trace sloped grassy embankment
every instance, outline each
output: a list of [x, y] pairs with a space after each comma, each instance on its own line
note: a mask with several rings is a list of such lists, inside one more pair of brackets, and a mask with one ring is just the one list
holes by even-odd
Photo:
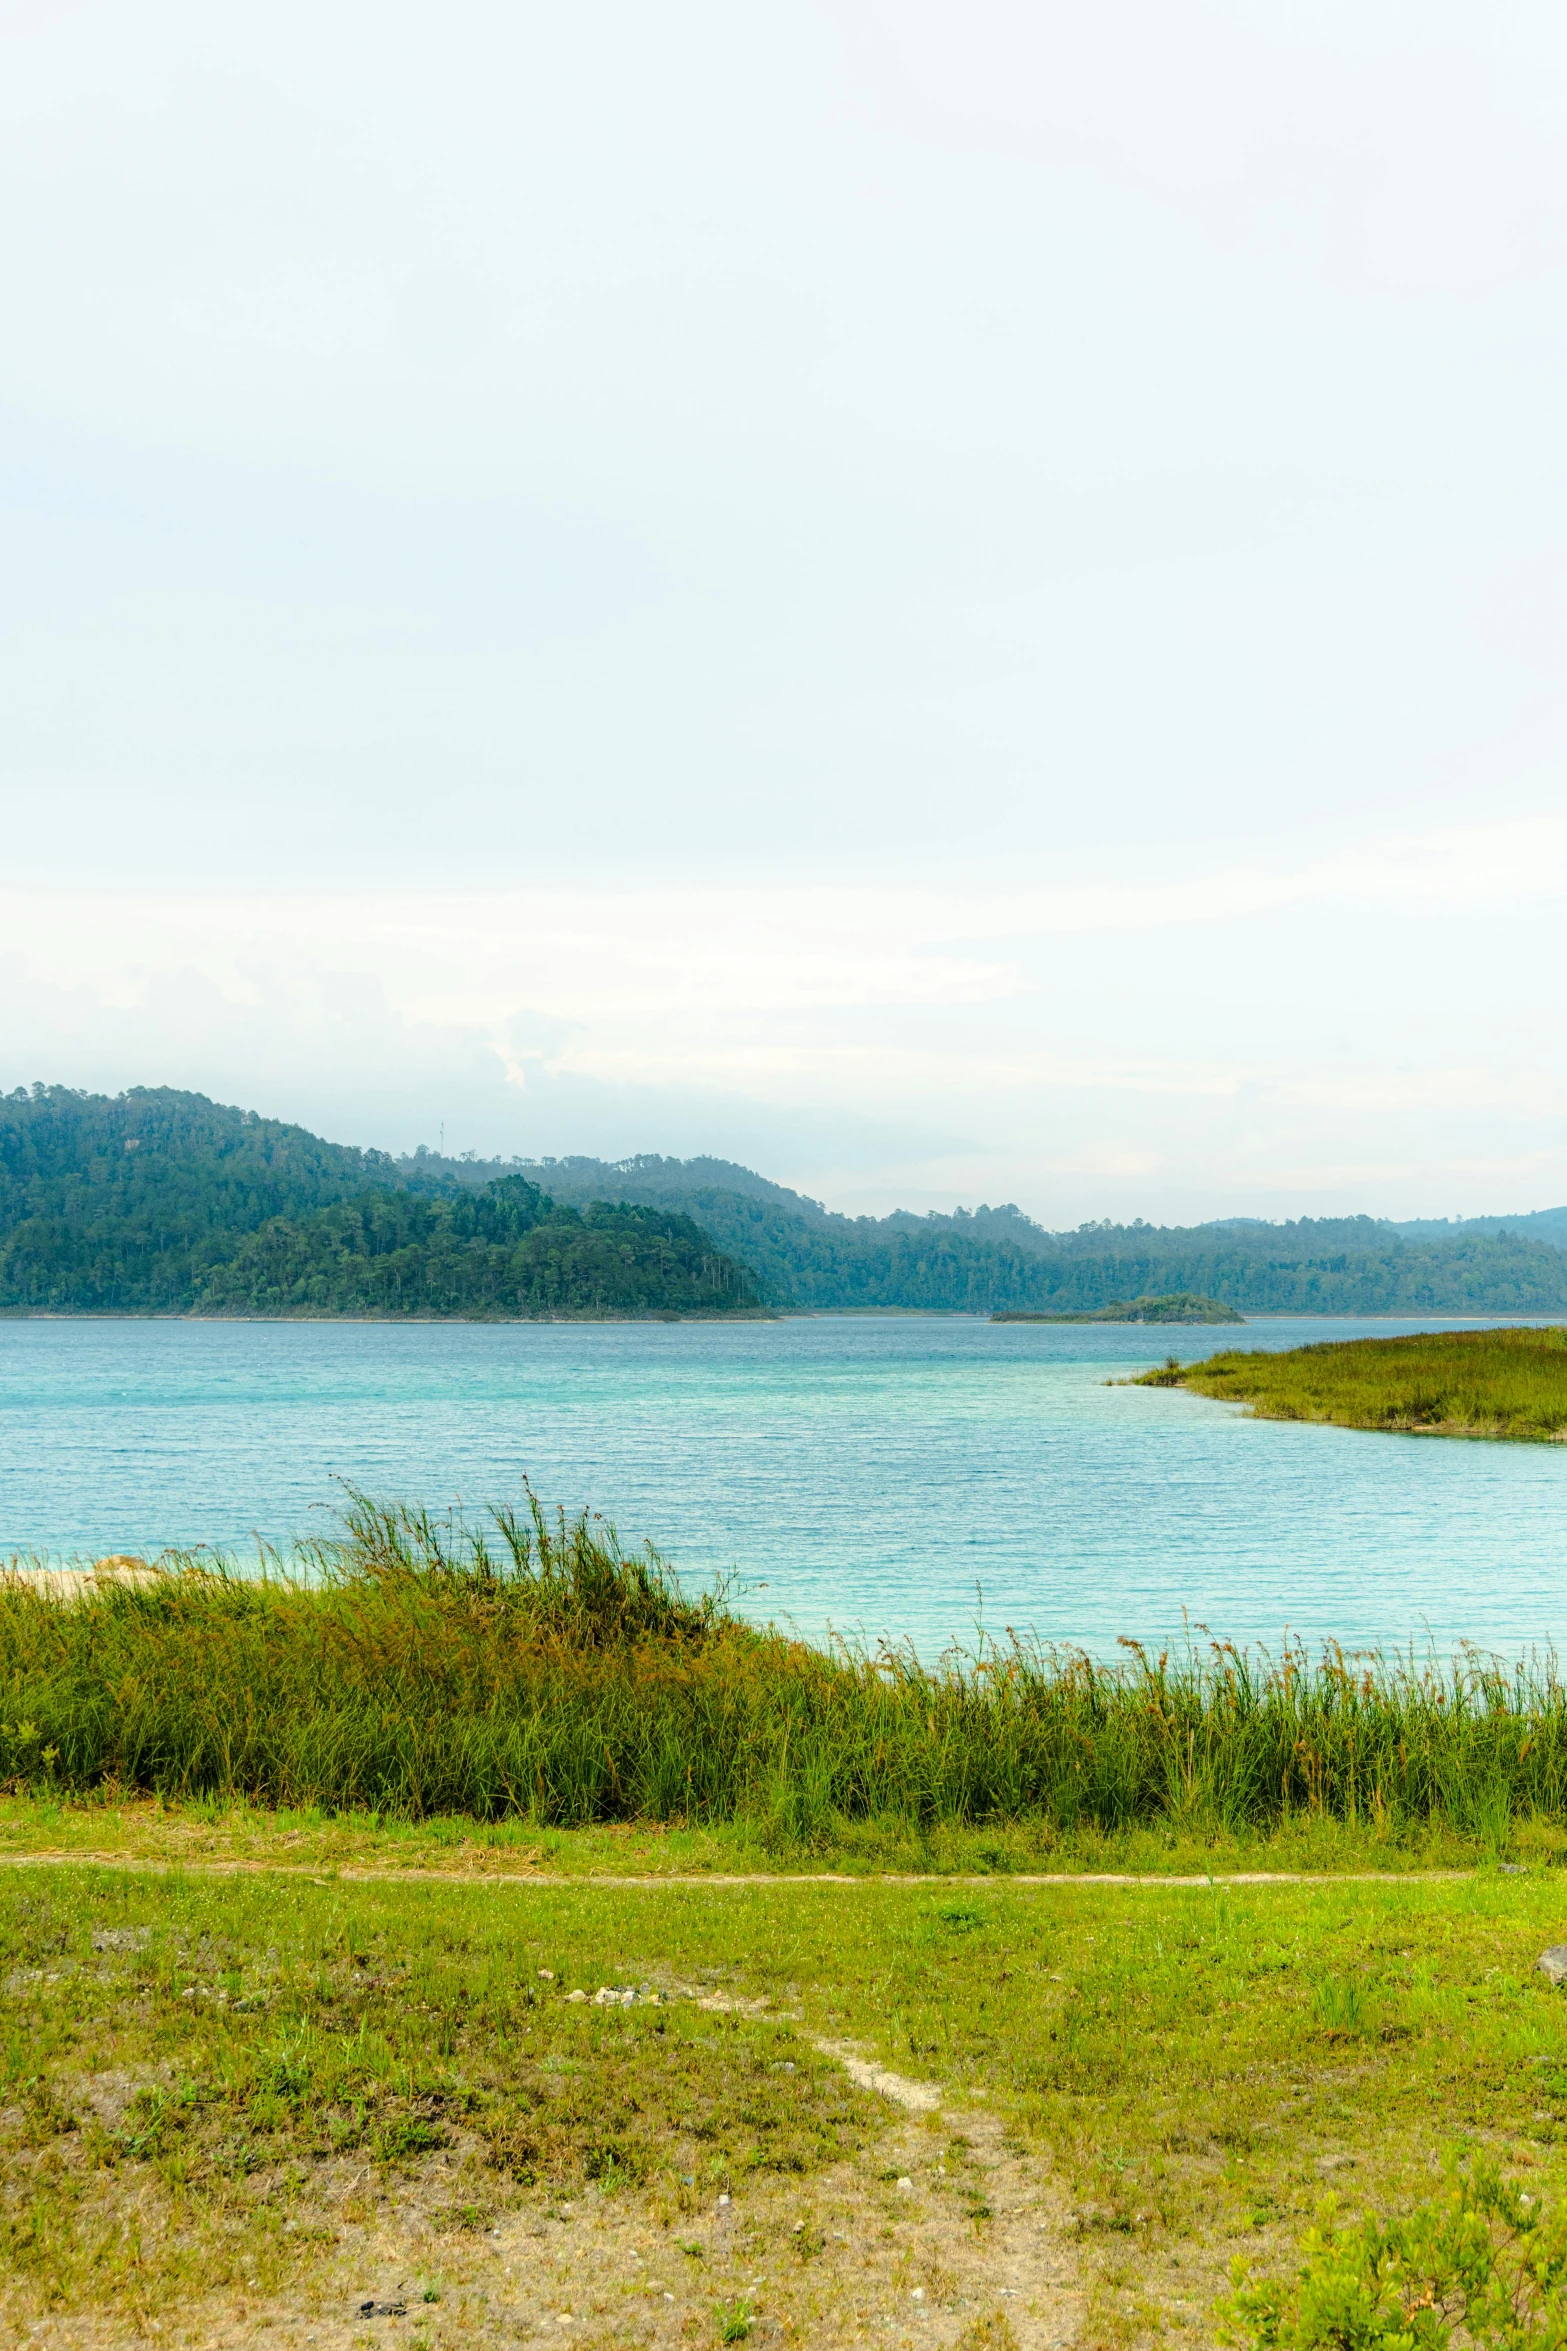
[[1258, 1417], [1325, 1422], [1366, 1430], [1534, 1441], [1560, 1441], [1567, 1430], [1567, 1327], [1514, 1327], [1326, 1343], [1276, 1353], [1232, 1351], [1183, 1366], [1174, 1357], [1133, 1384], [1183, 1387], [1204, 1396], [1247, 1403]]
[[738, 1619], [717, 1596], [690, 1598], [654, 1553], [630, 1554], [599, 1520], [499, 1511], [484, 1535], [355, 1497], [341, 1538], [247, 1576], [220, 1560], [172, 1557], [142, 1583], [92, 1585], [74, 1601], [22, 1573], [0, 1581], [0, 1780], [37, 1794], [144, 1793], [423, 1818], [444, 1814], [572, 1827], [601, 1822], [746, 1823], [767, 1845], [829, 1845], [855, 1823], [894, 1823], [912, 1844], [941, 1824], [1030, 1822], [1042, 1837], [1149, 1827], [1261, 1835], [1302, 1816], [1388, 1831], [1439, 1821], [1493, 1843], [1516, 1814], [1559, 1815], [1567, 1801], [1567, 1694], [1550, 1660], [1508, 1670], [1476, 1656], [1449, 1665], [1286, 1652], [1276, 1663], [1244, 1657], [1222, 1642], [1174, 1661], [1130, 1647], [1115, 1668], [1018, 1638], [925, 1665], [908, 1650], [826, 1651]]

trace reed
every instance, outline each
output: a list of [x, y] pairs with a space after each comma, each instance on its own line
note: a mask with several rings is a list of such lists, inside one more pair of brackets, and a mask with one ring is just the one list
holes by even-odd
[[923, 1664], [909, 1648], [821, 1648], [739, 1619], [719, 1592], [692, 1598], [653, 1551], [629, 1552], [601, 1520], [548, 1515], [534, 1500], [475, 1529], [353, 1496], [342, 1535], [244, 1573], [225, 1558], [168, 1554], [156, 1576], [64, 1597], [20, 1571], [0, 1581], [0, 1780], [38, 1792], [135, 1791], [422, 1818], [443, 1813], [567, 1826], [613, 1821], [758, 1824], [771, 1840], [828, 1844], [848, 1823], [894, 1819], [918, 1825], [1034, 1822], [1053, 1834], [1165, 1824], [1182, 1832], [1264, 1833], [1306, 1815], [1390, 1831], [1439, 1821], [1496, 1849], [1517, 1815], [1558, 1815], [1567, 1803], [1567, 1692], [1549, 1655], [1510, 1667], [1472, 1652], [1453, 1662], [1287, 1649], [1272, 1659], [1219, 1642], [1156, 1657], [1129, 1643], [1114, 1666], [1017, 1636]]
[[1182, 1387], [1211, 1398], [1247, 1403], [1257, 1417], [1320, 1422], [1392, 1433], [1529, 1441], [1560, 1441], [1567, 1432], [1567, 1328], [1521, 1326], [1323, 1343], [1285, 1351], [1227, 1351], [1185, 1366], [1175, 1357], [1127, 1384]]

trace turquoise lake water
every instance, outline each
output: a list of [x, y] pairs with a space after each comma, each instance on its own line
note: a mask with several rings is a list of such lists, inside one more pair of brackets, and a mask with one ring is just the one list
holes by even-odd
[[1183, 1393], [1106, 1386], [1173, 1351], [1188, 1359], [1237, 1343], [1268, 1347], [1452, 1324], [1272, 1320], [1231, 1332], [999, 1324], [956, 1318], [852, 1317], [725, 1325], [408, 1325], [30, 1321], [0, 1322], [0, 1551], [100, 1553], [330, 1531], [339, 1479], [441, 1507], [515, 1496], [525, 1473], [546, 1500], [592, 1505], [699, 1577], [733, 1571], [748, 1611], [790, 1618], [800, 1629], [911, 1637], [928, 1652], [982, 1620], [1111, 1653], [1120, 1634], [1158, 1644], [1180, 1636], [1183, 1610], [1219, 1635], [1276, 1644], [1285, 1631], [1357, 1645], [1473, 1641], [1511, 1655], [1567, 1630], [1567, 1448], [1404, 1439], [1261, 1421]]

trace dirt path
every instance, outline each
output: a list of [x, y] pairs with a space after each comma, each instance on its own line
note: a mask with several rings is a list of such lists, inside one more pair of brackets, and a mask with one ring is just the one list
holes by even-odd
[[[40, 2351], [148, 2351], [168, 2343], [197, 2351], [500, 2351], [523, 2340], [574, 2343], [593, 2351], [680, 2351], [721, 2340], [826, 2351], [871, 2342], [887, 2351], [1066, 2351], [1080, 2332], [1086, 2299], [1080, 2256], [1048, 2157], [1030, 2156], [986, 2106], [875, 2064], [855, 2043], [814, 2041], [881, 2103], [885, 2121], [853, 2157], [806, 2177], [752, 2173], [721, 2194], [684, 2185], [607, 2193], [591, 2186], [565, 2201], [543, 2191], [452, 2234], [452, 2156], [442, 2156], [421, 2176], [390, 2183], [353, 2157], [327, 2167], [317, 2181], [301, 2242], [331, 2245], [273, 2293], [244, 2287], [190, 2297], [177, 2316], [142, 2320], [122, 2301], [71, 2312], [26, 2307], [23, 2295], [0, 2290], [0, 2330]], [[682, 1987], [703, 2008], [757, 2010], [768, 2003]]]
[[629, 1874], [492, 1869], [479, 1862], [465, 1869], [418, 1866], [296, 1863], [249, 1856], [192, 1857], [131, 1855], [96, 1849], [43, 1849], [0, 1852], [0, 1867], [93, 1867], [149, 1874], [290, 1876], [314, 1883], [345, 1882], [610, 1889], [692, 1888], [833, 1887], [847, 1890], [929, 1886], [935, 1888], [1233, 1888], [1277, 1886], [1410, 1885], [1466, 1882], [1484, 1873], [1462, 1869], [1395, 1872], [1246, 1872], [1223, 1874], [1009, 1873], [762, 1873], [676, 1872]]
[[[758, 2177], [733, 2196], [676, 2217], [645, 2196], [582, 2197], [510, 2213], [476, 2241], [432, 2237], [416, 2210], [346, 2221], [335, 2258], [305, 2297], [191, 2310], [178, 2333], [208, 2351], [290, 2344], [342, 2351], [425, 2342], [435, 2351], [476, 2351], [538, 2339], [623, 2351], [717, 2343], [725, 2322], [744, 2318], [753, 2345], [799, 2345], [817, 2351], [870, 2342], [897, 2351], [1067, 2351], [1085, 2309], [1079, 2258], [1049, 2174], [1006, 2140], [999, 2120], [979, 2108], [946, 2119], [904, 2113], [856, 2159], [802, 2181]], [[439, 2280], [439, 2304], [421, 2299], [432, 2277]], [[59, 2336], [86, 2351], [82, 2334]]]

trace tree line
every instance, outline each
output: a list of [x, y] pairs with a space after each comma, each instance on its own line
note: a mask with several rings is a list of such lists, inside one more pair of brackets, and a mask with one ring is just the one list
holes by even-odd
[[542, 1187], [510, 1173], [473, 1190], [434, 1170], [403, 1170], [386, 1154], [327, 1143], [306, 1130], [171, 1090], [135, 1089], [115, 1099], [41, 1087], [0, 1098], [0, 1306], [12, 1311], [504, 1317], [709, 1315], [761, 1311], [754, 1280], [684, 1213], [630, 1202], [557, 1203]]
[[1117, 1300], [1189, 1291], [1249, 1312], [1345, 1315], [1567, 1315], [1567, 1252], [1546, 1238], [1547, 1219], [1515, 1232], [1476, 1219], [1446, 1235], [1364, 1217], [1175, 1227], [1100, 1222], [1053, 1234], [1011, 1204], [941, 1215], [846, 1216], [719, 1158], [484, 1162], [421, 1152], [402, 1157], [327, 1142], [303, 1128], [172, 1089], [133, 1089], [114, 1098], [43, 1085], [0, 1097], [0, 1310], [25, 1311], [534, 1315], [876, 1310], [1092, 1312]]

